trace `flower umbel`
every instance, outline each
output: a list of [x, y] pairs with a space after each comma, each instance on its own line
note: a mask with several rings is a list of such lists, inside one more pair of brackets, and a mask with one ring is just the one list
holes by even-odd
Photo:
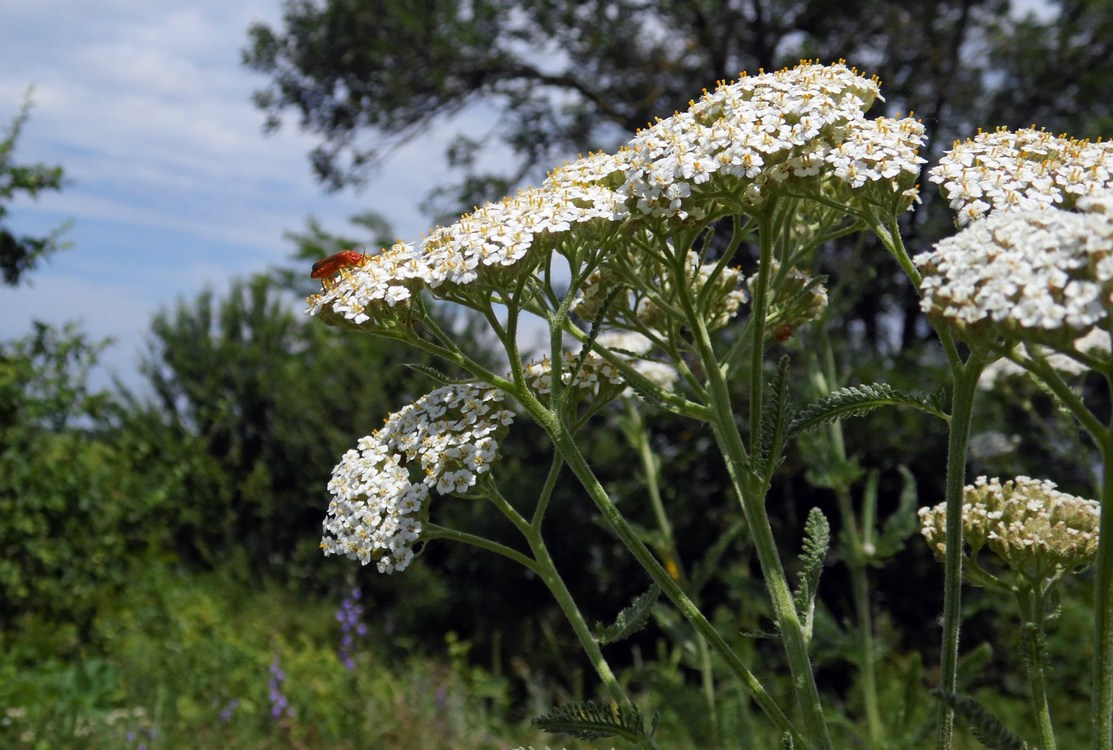
[[[965, 544], [970, 548], [969, 558], [976, 571], [978, 553], [987, 547], [1004, 561], [1018, 578], [1032, 585], [1054, 580], [1092, 561], [1097, 554], [1100, 514], [1100, 503], [1058, 491], [1054, 482], [1019, 476], [1002, 484], [999, 479], [980, 476], [975, 483], [964, 488], [962, 521]], [[946, 548], [945, 503], [934, 507], [920, 509], [921, 532], [938, 557], [944, 556]]]
[[492, 387], [476, 384], [460, 384], [441, 387], [389, 416], [380, 430], [361, 439], [354, 450], [348, 451], [335, 468], [328, 489], [333, 496], [324, 525], [325, 533], [321, 546], [327, 554], [342, 554], [367, 564], [374, 558], [381, 573], [405, 570], [414, 557], [412, 546], [420, 536], [429, 493], [434, 488], [439, 494], [462, 493], [475, 485], [478, 475], [488, 471], [497, 454], [499, 442], [513, 418], [513, 413], [500, 407], [504, 395]]
[[887, 185], [899, 194], [912, 189], [923, 160], [916, 153], [923, 140], [924, 126], [914, 120], [866, 119], [864, 113], [880, 96], [879, 84], [841, 63], [828, 66], [804, 62], [794, 68], [742, 77], [734, 83], [722, 83], [683, 111], [638, 133], [627, 147], [624, 191], [640, 213], [681, 219], [757, 209], [776, 189], [809, 185], [815, 190], [829, 179], [853, 190], [874, 183]]
[[1072, 208], [1079, 198], [1110, 187], [1113, 174], [1113, 143], [1088, 141], [1053, 135], [1045, 131], [1034, 129], [1014, 131], [999, 129], [955, 144], [929, 173], [931, 181], [938, 184], [956, 214], [956, 221], [961, 226], [983, 217], [992, 209], [1030, 211], [1053, 207]]
[[1108, 317], [1113, 293], [1113, 216], [1097, 213], [1079, 213], [1051, 208], [1027, 212], [999, 211], [938, 243], [933, 251], [916, 256], [915, 262], [923, 274], [921, 308], [930, 316], [945, 321], [966, 338], [983, 334], [1059, 345], [1066, 348]]

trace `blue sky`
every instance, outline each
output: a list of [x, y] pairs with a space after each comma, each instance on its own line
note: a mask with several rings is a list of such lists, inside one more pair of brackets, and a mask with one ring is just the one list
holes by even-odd
[[42, 234], [68, 220], [71, 249], [53, 256], [17, 289], [0, 288], [0, 339], [26, 334], [33, 318], [55, 323], [79, 319], [90, 336], [116, 338], [95, 381], [103, 386], [114, 373], [130, 383], [151, 315], [210, 286], [222, 288], [232, 276], [249, 274], [287, 262], [293, 248], [282, 232], [303, 229], [308, 215], [316, 216], [331, 230], [359, 236], [346, 219], [371, 207], [385, 215], [401, 238], [416, 239], [428, 226], [416, 206], [433, 184], [449, 133], [433, 133], [398, 152], [361, 192], [327, 193], [314, 182], [306, 155], [315, 142], [291, 124], [272, 136], [262, 134], [262, 117], [249, 98], [266, 80], [239, 64], [247, 29], [253, 21], [279, 22], [281, 0], [195, 0], [185, 3], [162, 0], [101, 0], [93, 4], [61, 0], [5, 0], [0, 7], [0, 122], [6, 125], [17, 112], [27, 87], [34, 86], [32, 113], [15, 152], [16, 161], [63, 165], [69, 182], [61, 193], [45, 193], [36, 201], [21, 199], [11, 205], [8, 223], [19, 234]]

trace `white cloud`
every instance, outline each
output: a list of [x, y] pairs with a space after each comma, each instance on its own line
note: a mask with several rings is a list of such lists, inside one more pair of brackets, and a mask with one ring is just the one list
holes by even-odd
[[313, 180], [306, 155], [315, 142], [291, 128], [265, 137], [260, 112], [250, 103], [251, 92], [267, 82], [239, 64], [251, 21], [279, 22], [280, 0], [201, 0], [185, 5], [167, 0], [103, 0], [95, 4], [60, 0], [5, 0], [4, 44], [0, 46], [0, 125], [14, 116], [28, 86], [34, 85], [34, 108], [15, 152], [16, 161], [62, 164], [69, 182], [64, 191], [12, 203], [8, 221], [18, 233], [41, 234], [69, 217], [75, 221], [68, 235], [74, 246], [31, 275], [32, 287], [0, 290], [0, 336], [9, 337], [28, 332], [32, 318], [56, 322], [81, 318], [92, 336], [114, 336], [121, 342], [108, 357], [126, 370], [154, 312], [211, 285], [285, 261], [292, 249], [282, 233], [303, 228], [306, 216], [315, 214], [327, 227], [344, 230], [347, 218], [373, 207], [389, 218], [402, 236], [413, 237], [426, 228], [416, 206], [437, 178], [430, 164], [441, 164], [442, 150], [434, 137], [398, 153], [394, 161], [364, 193], [325, 194]]

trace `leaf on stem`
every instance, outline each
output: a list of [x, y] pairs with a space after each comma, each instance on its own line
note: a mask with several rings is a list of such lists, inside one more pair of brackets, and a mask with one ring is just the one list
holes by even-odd
[[903, 485], [897, 508], [885, 521], [876, 543], [872, 558], [878, 565], [901, 550], [906, 539], [918, 531], [918, 495], [915, 477], [905, 466], [901, 465], [897, 467], [903, 478]]
[[965, 721], [974, 737], [990, 750], [1028, 750], [1028, 745], [1004, 726], [1002, 722], [972, 697], [935, 688], [931, 694], [953, 709], [958, 716]]
[[805, 532], [800, 559], [803, 565], [803, 569], [800, 574], [800, 585], [794, 596], [794, 604], [798, 615], [802, 621], [806, 639], [810, 639], [814, 618], [814, 604], [820, 578], [830, 542], [830, 527], [823, 513], [817, 508], [812, 508], [805, 523]]
[[605, 626], [601, 623], [596, 623], [597, 641], [602, 645], [613, 643], [623, 640], [645, 627], [652, 610], [660, 595], [660, 589], [655, 583], [647, 591], [633, 599], [631, 603], [618, 614], [614, 623], [609, 626]]
[[768, 485], [773, 473], [783, 460], [784, 454], [784, 446], [788, 436], [789, 424], [788, 372], [789, 358], [785, 356], [779, 360], [777, 372], [768, 386], [768, 397], [764, 399], [762, 409], [762, 434], [759, 454], [754, 456], [754, 465], [759, 472], [764, 484]]
[[941, 408], [937, 394], [910, 394], [898, 391], [888, 384], [875, 383], [842, 388], [807, 406], [796, 415], [789, 427], [789, 432], [793, 435], [821, 424], [852, 417], [863, 416], [883, 406], [900, 405], [911, 407], [946, 420], [948, 416]]
[[590, 701], [556, 707], [549, 713], [533, 719], [532, 725], [553, 734], [565, 734], [582, 739], [591, 740], [617, 736], [632, 742], [650, 738], [655, 730], [657, 721], [655, 716], [648, 733], [645, 729], [640, 711], [635, 704], [602, 706]]

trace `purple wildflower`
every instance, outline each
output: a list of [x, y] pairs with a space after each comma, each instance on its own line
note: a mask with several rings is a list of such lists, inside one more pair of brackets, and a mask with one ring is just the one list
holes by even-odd
[[350, 595], [342, 600], [341, 607], [336, 614], [336, 619], [341, 623], [342, 633], [338, 655], [345, 667], [350, 671], [354, 671], [356, 666], [353, 653], [357, 638], [364, 638], [367, 634], [367, 628], [362, 619], [364, 608], [359, 602], [362, 596], [360, 588], [354, 588]]

